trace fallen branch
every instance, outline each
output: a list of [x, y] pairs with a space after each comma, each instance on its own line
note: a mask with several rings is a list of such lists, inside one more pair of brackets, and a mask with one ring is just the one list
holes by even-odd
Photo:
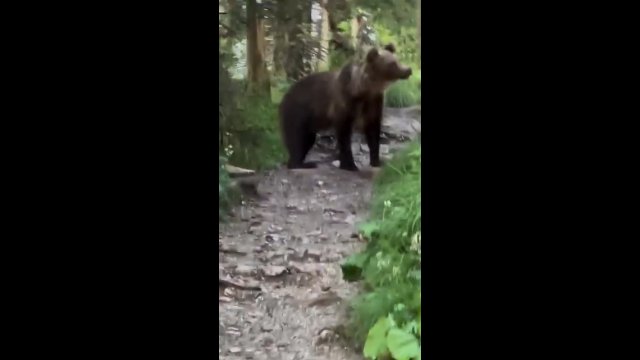
[[233, 177], [238, 177], [255, 174], [255, 171], [250, 169], [246, 169], [227, 164], [225, 164], [225, 168], [228, 173], [230, 177], [235, 178]]

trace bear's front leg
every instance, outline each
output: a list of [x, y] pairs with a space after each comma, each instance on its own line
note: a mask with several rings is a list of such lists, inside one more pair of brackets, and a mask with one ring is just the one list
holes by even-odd
[[351, 147], [351, 137], [352, 133], [353, 121], [354, 120], [352, 116], [347, 116], [338, 126], [336, 130], [337, 139], [339, 151], [340, 169], [351, 171], [358, 171], [357, 167], [354, 160]]
[[382, 120], [383, 100], [383, 96], [380, 95], [369, 101], [369, 103], [365, 105], [364, 109], [366, 109], [364, 114], [365, 118], [364, 120], [365, 126], [364, 130], [367, 143], [369, 148], [370, 164], [373, 167], [380, 167], [383, 163], [380, 159], [380, 143]]

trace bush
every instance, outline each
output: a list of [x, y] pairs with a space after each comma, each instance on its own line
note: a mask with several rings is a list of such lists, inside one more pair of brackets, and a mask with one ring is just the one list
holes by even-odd
[[292, 84], [292, 82], [286, 79], [275, 79], [272, 81], [271, 94], [272, 102], [275, 104], [279, 104], [285, 94]]
[[231, 186], [231, 182], [227, 172], [225, 168], [226, 161], [225, 157], [220, 156], [219, 159], [219, 221], [224, 219], [232, 205], [234, 205], [239, 199], [239, 192]]
[[337, 70], [341, 68], [351, 61], [353, 61], [353, 55], [349, 51], [343, 50], [335, 50], [330, 53], [329, 58], [329, 70], [332, 71]]
[[415, 70], [413, 75], [409, 79], [397, 81], [385, 92], [385, 104], [386, 106], [395, 108], [412, 106], [420, 104], [421, 100], [421, 72], [416, 67], [412, 66]]
[[271, 99], [267, 99], [247, 96], [238, 101], [238, 107], [233, 113], [225, 131], [225, 148], [221, 149], [227, 155], [229, 163], [241, 167], [257, 170], [262, 170], [272, 168], [284, 162], [286, 157], [284, 147], [282, 143], [278, 118], [277, 105], [273, 103]]
[[220, 108], [219, 151], [220, 155], [219, 180], [219, 221], [223, 221], [231, 208], [242, 198], [239, 190], [231, 185], [231, 181], [225, 169], [224, 164], [229, 163], [235, 166], [257, 170], [263, 170], [275, 167], [284, 161], [285, 155], [280, 134], [277, 115], [277, 105], [268, 99], [238, 95], [238, 89], [243, 87], [243, 82], [233, 80], [225, 90], [234, 89], [233, 97], [229, 96]]
[[379, 23], [375, 23], [374, 28], [379, 37], [379, 44], [383, 45], [385, 44], [392, 43], [396, 45], [397, 52], [396, 54], [400, 60], [405, 63], [416, 63], [419, 61], [418, 52], [419, 50], [417, 46], [417, 27], [411, 26], [410, 27], [402, 26], [390, 28]]
[[378, 358], [389, 352], [394, 358], [414, 358], [420, 352], [421, 318], [420, 286], [421, 272], [421, 152], [419, 140], [396, 156], [382, 170], [374, 185], [374, 198], [369, 222], [361, 225], [361, 233], [370, 240], [365, 250], [348, 258], [342, 266], [344, 278], [349, 281], [363, 280], [367, 292], [353, 301], [349, 333], [358, 344], [364, 344], [364, 355], [368, 358]]

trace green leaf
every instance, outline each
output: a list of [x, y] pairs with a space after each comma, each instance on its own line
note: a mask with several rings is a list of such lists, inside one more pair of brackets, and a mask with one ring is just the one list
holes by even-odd
[[343, 275], [343, 279], [350, 282], [360, 280], [362, 277], [362, 271], [367, 260], [368, 260], [369, 256], [367, 253], [362, 252], [357, 254], [352, 255], [345, 260], [341, 267]]
[[397, 328], [392, 328], [387, 335], [386, 344], [394, 359], [399, 360], [409, 360], [420, 356], [420, 346], [417, 338], [413, 335]]
[[409, 322], [403, 327], [403, 330], [408, 333], [417, 333], [418, 323], [414, 320]]
[[394, 311], [401, 311], [405, 309], [407, 307], [404, 304], [400, 303], [394, 305]]
[[389, 319], [386, 317], [381, 317], [376, 323], [369, 331], [364, 347], [363, 354], [366, 357], [370, 359], [375, 359], [388, 353], [388, 350], [386, 338], [387, 333], [390, 327]]
[[393, 328], [397, 327], [396, 321], [395, 321], [393, 316], [390, 312], [387, 317], [388, 320], [389, 328]]
[[421, 278], [421, 271], [419, 270], [412, 270], [407, 273], [407, 275], [408, 277], [413, 278], [417, 280], [420, 280]]
[[379, 223], [375, 222], [370, 222], [364, 224], [360, 226], [360, 231], [364, 237], [369, 238], [371, 238], [372, 234], [380, 230], [380, 226]]

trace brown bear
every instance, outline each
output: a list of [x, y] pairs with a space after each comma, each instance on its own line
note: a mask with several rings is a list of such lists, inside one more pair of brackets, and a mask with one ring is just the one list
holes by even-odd
[[412, 72], [411, 68], [401, 64], [396, 57], [394, 44], [389, 44], [380, 49], [373, 48], [367, 54], [363, 63], [350, 63], [336, 71], [315, 73], [303, 78], [292, 86], [285, 95], [279, 107], [280, 123], [284, 142], [289, 154], [288, 169], [317, 167], [313, 162], [305, 162], [306, 156], [315, 143], [317, 132], [333, 127], [336, 133], [339, 151], [340, 169], [357, 171], [351, 148], [351, 137], [355, 122], [359, 119], [370, 150], [370, 166], [380, 167], [379, 148], [382, 122], [383, 96], [385, 89], [395, 81], [409, 78]]

